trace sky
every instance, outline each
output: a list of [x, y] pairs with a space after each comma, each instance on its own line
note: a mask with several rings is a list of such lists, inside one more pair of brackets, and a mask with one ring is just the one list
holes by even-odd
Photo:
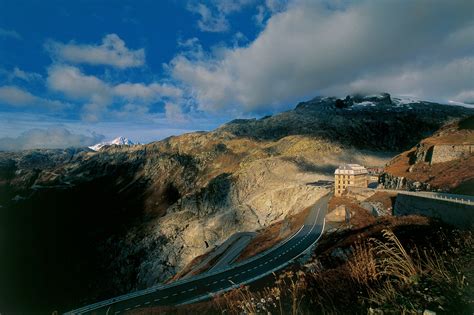
[[54, 148], [89, 145], [122, 136], [144, 143], [196, 130], [210, 130], [231, 119], [257, 117], [293, 108], [296, 103], [318, 96], [344, 96], [348, 94], [386, 92], [450, 104], [457, 103], [474, 104], [474, 0], [442, 0], [346, 0], [132, 0], [81, 0], [71, 1], [49, 0], [0, 0], [0, 150], [15, 150], [44, 147]]

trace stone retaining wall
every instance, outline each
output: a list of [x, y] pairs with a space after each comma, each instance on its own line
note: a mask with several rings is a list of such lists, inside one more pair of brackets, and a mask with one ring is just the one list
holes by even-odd
[[433, 146], [432, 151], [431, 159], [430, 160], [430, 164], [440, 163], [462, 158], [474, 153], [474, 145], [468, 145], [470, 144], [462, 145], [451, 145], [445, 144], [447, 145], [437, 145]]
[[474, 230], [474, 206], [472, 205], [446, 200], [433, 199], [428, 197], [399, 193], [396, 199], [394, 210], [394, 215], [404, 215], [417, 214], [440, 219], [445, 222], [460, 228]]

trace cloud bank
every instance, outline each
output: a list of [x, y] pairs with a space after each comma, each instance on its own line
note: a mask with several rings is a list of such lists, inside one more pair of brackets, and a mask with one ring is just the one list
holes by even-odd
[[47, 99], [36, 96], [25, 90], [17, 86], [11, 85], [5, 86], [0, 86], [0, 103], [5, 104], [12, 107], [43, 107], [47, 109], [62, 110], [70, 107], [70, 104], [62, 102], [57, 100]]
[[16, 138], [8, 137], [0, 138], [0, 151], [16, 151], [30, 149], [35, 149], [44, 148], [51, 149], [71, 147], [86, 147], [97, 143], [103, 140], [104, 136], [93, 133], [89, 135], [77, 134], [71, 133], [67, 128], [55, 127], [57, 128], [39, 129], [32, 129], [23, 133]]
[[357, 1], [337, 2], [308, 0], [290, 2], [284, 11], [275, 14], [269, 18], [264, 29], [252, 43], [243, 47], [230, 47], [220, 50], [218, 55], [204, 54], [197, 58], [184, 53], [176, 56], [169, 64], [172, 77], [188, 87], [188, 92], [195, 97], [202, 111], [215, 111], [237, 110], [249, 112], [279, 109], [287, 104], [319, 94], [343, 95], [353, 92], [387, 91], [396, 94], [410, 94], [423, 98], [443, 100], [472, 101], [474, 76], [474, 21], [472, 17], [474, 2], [458, 0], [450, 1]]

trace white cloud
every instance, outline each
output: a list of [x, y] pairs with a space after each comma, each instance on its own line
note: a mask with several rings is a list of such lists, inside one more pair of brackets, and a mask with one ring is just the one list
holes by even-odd
[[164, 84], [152, 83], [148, 85], [141, 83], [123, 83], [114, 87], [114, 94], [122, 97], [130, 101], [135, 100], [144, 101], [146, 102], [157, 101], [165, 97], [170, 98], [178, 98], [182, 96], [182, 92], [180, 89], [170, 85]]
[[216, 6], [216, 7], [218, 11], [227, 14], [234, 12], [237, 12], [241, 10], [246, 6], [253, 3], [255, 1], [253, 0], [215, 0], [211, 2]]
[[229, 28], [229, 24], [226, 18], [221, 12], [213, 13], [209, 7], [201, 3], [197, 4], [189, 4], [187, 7], [188, 10], [199, 15], [201, 17], [198, 21], [198, 26], [201, 31], [206, 32], [226, 32]]
[[451, 100], [468, 103], [474, 99], [470, 99], [470, 91], [474, 90], [473, 82], [474, 78], [474, 56], [468, 57], [456, 58], [448, 63], [434, 64], [422, 67], [415, 67], [407, 66], [385, 72], [374, 77], [369, 75], [363, 76], [347, 84], [339, 85], [334, 85], [322, 90], [323, 93], [341, 95], [345, 90], [347, 93], [362, 92], [369, 93], [383, 91], [389, 91], [394, 94], [404, 95], [415, 95], [424, 99], [444, 101]]
[[51, 149], [73, 147], [84, 147], [95, 144], [103, 140], [104, 136], [98, 134], [92, 133], [89, 135], [76, 134], [72, 133], [67, 129], [60, 127], [55, 128], [41, 129], [31, 129], [14, 138], [10, 137], [6, 137], [0, 138], [0, 150], [7, 151], [14, 151], [30, 149], [47, 148]]
[[288, 4], [288, 0], [265, 0], [264, 4], [262, 5], [257, 6], [257, 13], [253, 18], [258, 26], [264, 26], [265, 23], [264, 23], [266, 19], [270, 17], [274, 14], [285, 10]]
[[186, 118], [182, 111], [181, 107], [177, 104], [176, 104], [168, 102], [165, 105], [165, 114], [167, 119], [173, 122], [181, 123], [186, 121]]
[[19, 87], [11, 85], [6, 86], [0, 86], [0, 104], [16, 107], [29, 107], [38, 106], [45, 107], [51, 109], [64, 109], [69, 107], [71, 105], [55, 100], [47, 99], [36, 96], [25, 90]]
[[[48, 73], [47, 84], [50, 89], [54, 91], [60, 92], [72, 100], [85, 101], [85, 105], [83, 106], [82, 119], [92, 122], [97, 122], [103, 116], [107, 114], [109, 107], [112, 103], [121, 104], [129, 104], [133, 103], [135, 107], [142, 106], [141, 110], [134, 109], [134, 112], [143, 114], [147, 112], [150, 105], [159, 101], [170, 100], [175, 100], [181, 97], [182, 93], [181, 89], [170, 84], [153, 82], [149, 84], [128, 82], [114, 85], [108, 83], [95, 76], [85, 74], [77, 67], [65, 65], [54, 65], [49, 68]], [[130, 105], [128, 109], [114, 110], [110, 113], [116, 117], [121, 117], [130, 112]]]
[[468, 104], [473, 104], [474, 106], [474, 88], [470, 90], [463, 90], [457, 95], [452, 99], [455, 100], [455, 101]]
[[252, 43], [244, 47], [229, 47], [215, 56], [204, 54], [196, 60], [184, 55], [177, 55], [169, 65], [173, 78], [188, 86], [188, 92], [198, 100], [200, 109], [211, 111], [238, 109], [245, 112], [280, 108], [286, 104], [322, 93], [333, 93], [343, 95], [359, 88], [405, 92], [412, 91], [420, 97], [434, 96], [444, 99], [451, 99], [463, 92], [472, 90], [465, 85], [472, 85], [474, 74], [471, 65], [474, 48], [474, 41], [465, 40], [472, 38], [474, 2], [466, 1], [433, 2], [428, 0], [406, 1], [345, 1], [337, 2], [300, 0], [289, 4], [284, 11], [275, 14], [269, 18], [264, 29]]
[[22, 38], [22, 36], [17, 32], [13, 30], [11, 30], [0, 28], [0, 38], [11, 38], [19, 40], [23, 39]]
[[194, 1], [189, 1], [187, 7], [188, 10], [200, 16], [200, 18], [197, 23], [200, 30], [204, 32], [225, 32], [230, 29], [230, 25], [227, 16], [232, 13], [240, 11], [246, 6], [253, 3], [255, 0], [212, 0], [206, 4]]
[[32, 105], [36, 102], [36, 97], [27, 91], [23, 90], [18, 87], [14, 86], [0, 86], [0, 102], [10, 105], [15, 106], [23, 106]]
[[61, 92], [65, 95], [72, 99], [79, 100], [91, 100], [100, 103], [106, 103], [110, 102], [112, 95], [111, 96], [110, 86], [95, 76], [83, 74], [79, 69], [73, 66], [63, 65], [54, 65], [48, 69], [48, 73], [47, 84], [50, 89]]
[[144, 65], [145, 61], [145, 54], [144, 49], [132, 50], [127, 48], [124, 41], [117, 34], [108, 34], [102, 39], [102, 43], [99, 45], [87, 45], [70, 42], [66, 44], [53, 41], [50, 41], [45, 44], [45, 48], [51, 53], [53, 57], [61, 61], [79, 64], [102, 65], [107, 65], [123, 69], [130, 67], [138, 67]]
[[144, 106], [140, 104], [127, 103], [118, 110], [112, 110], [109, 115], [109, 116], [114, 118], [120, 121], [129, 120], [133, 119], [135, 121], [151, 121], [151, 118], [148, 117], [149, 111], [148, 107]]
[[27, 72], [22, 70], [17, 67], [15, 67], [11, 73], [9, 75], [9, 80], [12, 80], [16, 78], [29, 82], [34, 81], [40, 81], [42, 80], [42, 76], [40, 74], [33, 72]]
[[178, 47], [182, 49], [183, 49], [181, 54], [186, 56], [187, 58], [192, 59], [200, 59], [204, 57], [205, 53], [201, 44], [200, 43], [199, 39], [195, 37], [184, 40], [178, 40]]
[[273, 13], [280, 12], [286, 9], [287, 3], [288, 5], [288, 0], [265, 0], [265, 5], [268, 10]]
[[253, 16], [253, 18], [258, 26], [262, 26], [264, 25], [264, 21], [266, 17], [267, 13], [267, 11], [263, 5], [259, 5], [258, 7], [257, 5], [257, 14]]

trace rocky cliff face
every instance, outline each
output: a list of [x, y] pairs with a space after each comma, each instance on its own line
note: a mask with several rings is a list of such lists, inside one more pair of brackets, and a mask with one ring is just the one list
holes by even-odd
[[[389, 94], [371, 97], [355, 96], [340, 100], [333, 98], [317, 98], [298, 105], [295, 110], [256, 120], [239, 120], [231, 122], [212, 132], [199, 132], [170, 138], [146, 145], [128, 147], [110, 146], [97, 153], [87, 149], [75, 150], [40, 150], [15, 153], [0, 153], [0, 228], [10, 239], [2, 245], [11, 253], [5, 265], [9, 281], [18, 285], [0, 286], [0, 296], [7, 296], [12, 304], [24, 305], [26, 310], [50, 310], [50, 306], [62, 301], [61, 309], [71, 308], [78, 305], [161, 282], [176, 273], [192, 259], [208, 250], [206, 243], [212, 247], [238, 231], [253, 231], [301, 210], [315, 202], [326, 191], [313, 183], [321, 179], [331, 179], [338, 163], [352, 162], [370, 166], [384, 165], [395, 151], [406, 149], [437, 129], [447, 121], [472, 115], [472, 110], [423, 102], [402, 104], [391, 99]], [[50, 289], [39, 291], [31, 287], [32, 278], [38, 283], [50, 283]], [[30, 305], [23, 304], [26, 295], [35, 296]]]

